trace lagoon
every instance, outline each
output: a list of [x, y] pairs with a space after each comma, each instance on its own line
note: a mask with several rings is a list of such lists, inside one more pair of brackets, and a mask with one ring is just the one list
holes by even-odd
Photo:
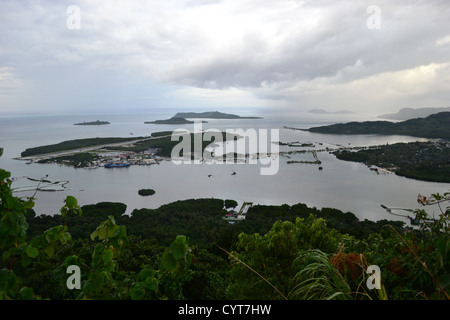
[[[75, 196], [81, 205], [109, 201], [126, 203], [128, 215], [136, 208], [156, 208], [169, 202], [194, 198], [216, 198], [236, 200], [241, 205], [244, 201], [258, 204], [275, 205], [303, 203], [311, 207], [331, 207], [352, 212], [360, 219], [378, 220], [385, 219], [408, 221], [391, 215], [381, 208], [382, 204], [392, 207], [418, 208], [416, 198], [419, 193], [426, 195], [448, 191], [450, 184], [419, 181], [390, 174], [378, 174], [362, 164], [342, 161], [327, 152], [317, 152], [323, 170], [319, 170], [317, 165], [302, 163], [286, 163], [293, 160], [306, 161], [313, 159], [310, 153], [279, 157], [279, 171], [273, 175], [260, 175], [261, 164], [238, 163], [234, 164], [175, 164], [170, 161], [163, 161], [156, 165], [109, 169], [77, 169], [56, 164], [28, 164], [24, 161], [15, 160], [24, 149], [75, 139], [98, 137], [114, 137], [149, 136], [152, 132], [167, 131], [183, 128], [192, 131], [194, 125], [151, 125], [143, 122], [170, 117], [173, 113], [163, 111], [144, 114], [133, 114], [89, 115], [93, 119], [103, 118], [111, 124], [107, 126], [74, 126], [73, 123], [90, 119], [87, 115], [0, 116], [0, 147], [4, 148], [4, 154], [0, 159], [0, 167], [9, 171], [17, 178], [12, 187], [21, 187], [26, 176], [36, 179], [45, 178], [53, 182], [69, 181], [61, 192], [37, 191], [35, 210], [37, 214], [57, 215], [67, 195]], [[313, 149], [333, 148], [337, 146], [366, 146], [400, 142], [427, 141], [416, 137], [372, 135], [330, 135], [287, 129], [282, 126], [304, 128], [344, 121], [356, 120], [334, 115], [299, 114], [297, 118], [267, 117], [263, 119], [250, 119], [228, 120], [210, 119], [202, 125], [205, 130], [212, 128], [221, 130], [232, 129], [279, 129], [279, 140], [314, 144]], [[157, 192], [151, 197], [138, 196], [138, 189], [153, 189]], [[279, 145], [280, 151], [304, 150], [309, 148], [297, 148]], [[17, 192], [18, 196], [31, 196], [34, 192]], [[355, 119], [361, 122], [368, 119]]]

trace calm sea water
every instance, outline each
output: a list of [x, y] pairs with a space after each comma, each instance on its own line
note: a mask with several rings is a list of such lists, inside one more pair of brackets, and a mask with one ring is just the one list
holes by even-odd
[[[193, 125], [174, 126], [144, 124], [144, 121], [170, 118], [174, 113], [159, 112], [146, 114], [78, 115], [0, 117], [0, 147], [4, 148], [4, 154], [0, 159], [0, 167], [11, 172], [13, 177], [20, 178], [12, 185], [17, 187], [31, 182], [24, 176], [39, 179], [48, 175], [47, 179], [53, 181], [69, 181], [64, 190], [55, 192], [37, 192], [35, 209], [38, 214], [57, 214], [67, 195], [75, 196], [81, 205], [90, 204], [106, 201], [121, 202], [127, 204], [127, 214], [136, 208], [156, 208], [164, 204], [179, 200], [195, 198], [209, 198], [234, 199], [240, 204], [245, 201], [260, 204], [274, 205], [304, 203], [318, 208], [329, 207], [352, 212], [360, 219], [378, 220], [383, 219], [403, 219], [388, 214], [379, 206], [382, 204], [393, 207], [417, 208], [417, 193], [428, 194], [448, 191], [448, 184], [426, 182], [409, 179], [391, 174], [377, 174], [362, 164], [340, 161], [327, 152], [317, 153], [324, 170], [318, 170], [318, 165], [306, 164], [287, 164], [287, 160], [313, 160], [311, 154], [297, 155], [292, 158], [280, 157], [278, 174], [265, 176], [260, 174], [260, 165], [240, 164], [192, 164], [176, 165], [169, 161], [164, 161], [159, 165], [139, 166], [117, 169], [79, 169], [53, 164], [28, 164], [24, 161], [15, 160], [26, 148], [56, 143], [66, 140], [96, 137], [129, 137], [131, 133], [135, 136], [147, 136], [154, 132], [185, 128], [192, 131]], [[258, 120], [209, 120], [202, 129], [279, 129], [280, 141], [287, 142], [297, 141], [315, 143], [317, 150], [338, 145], [349, 146], [362, 146], [423, 140], [417, 138], [402, 136], [360, 135], [355, 136], [319, 134], [283, 129], [283, 125], [302, 128], [338, 122], [345, 122], [349, 119], [320, 115], [303, 114], [296, 118], [268, 117]], [[112, 123], [105, 126], [73, 126], [75, 122], [104, 120]], [[142, 188], [151, 188], [157, 191], [155, 195], [148, 197], [139, 196], [137, 191]], [[281, 146], [279, 151], [288, 151], [301, 149]], [[19, 192], [18, 196], [29, 196], [33, 192]]]

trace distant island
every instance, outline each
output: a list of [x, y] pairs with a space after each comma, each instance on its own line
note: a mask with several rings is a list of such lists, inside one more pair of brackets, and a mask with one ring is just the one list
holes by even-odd
[[356, 122], [342, 123], [305, 129], [300, 130], [311, 132], [329, 134], [345, 134], [349, 135], [360, 134], [400, 135], [412, 136], [417, 137], [433, 139], [450, 139], [450, 112], [440, 112], [442, 113], [433, 114], [425, 118], [417, 118], [395, 123], [387, 121], [378, 121]]
[[[185, 119], [188, 118], [196, 118], [203, 119], [201, 118], [212, 119], [263, 119], [259, 117], [242, 117], [238, 115], [233, 114], [229, 114], [216, 111], [211, 111], [209, 112], [199, 112], [201, 113], [194, 112], [176, 113], [172, 118], [163, 120], [149, 121], [143, 123], [148, 124], [192, 124], [195, 122]], [[202, 121], [202, 123], [207, 123], [207, 121]]]
[[450, 107], [445, 107], [447, 108], [419, 108], [415, 109], [411, 108], [404, 108], [400, 109], [397, 113], [387, 114], [381, 115], [376, 118], [378, 118], [382, 119], [397, 120], [403, 120], [403, 121], [416, 118], [421, 118], [429, 116], [429, 115], [438, 113], [443, 112], [450, 112]]
[[154, 195], [155, 194], [155, 190], [151, 189], [140, 189], [138, 192], [139, 195], [144, 196]]
[[354, 114], [354, 112], [346, 110], [330, 111], [329, 111], [322, 109], [312, 109], [308, 111], [308, 113], [321, 114]]
[[[186, 118], [174, 116], [172, 118], [164, 120], [158, 120], [150, 122], [143, 122], [146, 124], [193, 124], [194, 122], [195, 121], [191, 121], [184, 119]], [[206, 121], [202, 121], [202, 123], [207, 123]]]
[[106, 125], [111, 123], [107, 121], [102, 121], [96, 120], [98, 121], [84, 122], [80, 123], [76, 123], [73, 125]]
[[263, 119], [260, 117], [242, 117], [238, 115], [233, 114], [229, 114], [216, 111], [210, 111], [206, 112], [186, 112], [178, 113], [173, 117], [176, 118], [200, 118], [219, 119]]

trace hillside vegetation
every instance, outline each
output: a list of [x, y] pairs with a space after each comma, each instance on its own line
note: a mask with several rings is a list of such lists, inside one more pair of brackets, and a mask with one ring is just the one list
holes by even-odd
[[22, 152], [20, 156], [25, 157], [53, 153], [78, 149], [91, 147], [118, 143], [127, 142], [139, 139], [135, 137], [133, 138], [107, 137], [103, 138], [96, 138], [78, 139], [65, 141], [55, 144], [29, 148]]
[[[400, 300], [424, 299], [439, 300], [450, 299], [450, 192], [417, 197], [420, 208], [411, 213], [417, 228], [412, 229], [399, 222], [358, 220], [354, 214], [330, 208], [311, 208], [303, 204], [274, 206], [255, 205], [249, 209], [244, 220], [231, 224], [223, 219], [226, 209], [236, 204], [228, 199], [193, 199], [166, 204], [156, 209], [139, 209], [126, 216], [126, 205], [119, 203], [102, 203], [80, 206], [75, 197], [67, 196], [58, 214], [36, 216], [33, 210], [34, 198], [18, 198], [11, 190], [11, 172], [0, 169], [0, 300], [82, 299], [93, 300], [283, 300], [307, 300], [316, 299], [365, 300], [381, 299]], [[374, 279], [369, 270], [376, 267], [379, 271]], [[78, 281], [74, 272], [79, 269]]]
[[305, 129], [306, 131], [319, 133], [332, 134], [369, 134], [392, 135], [403, 135], [426, 138], [433, 139], [437, 138], [446, 139], [450, 139], [450, 112], [442, 112], [435, 114], [433, 114], [425, 118], [420, 118], [412, 119], [401, 122], [377, 121], [356, 122], [342, 123]]
[[397, 175], [424, 181], [443, 182], [450, 182], [450, 142], [413, 142], [411, 143], [399, 143], [372, 147], [358, 151], [340, 150], [333, 152], [336, 157], [341, 160], [360, 162], [370, 166], [375, 166], [385, 168], [395, 172]]

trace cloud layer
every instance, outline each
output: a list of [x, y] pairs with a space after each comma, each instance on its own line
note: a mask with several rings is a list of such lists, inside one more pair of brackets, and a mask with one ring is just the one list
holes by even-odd
[[[220, 0], [84, 1], [21, 1], [5, 0], [0, 3], [0, 102], [3, 110], [71, 110], [81, 106], [98, 108], [132, 106], [137, 108], [175, 106], [214, 106], [220, 103], [227, 107], [260, 107], [305, 110], [316, 108], [335, 110], [343, 109], [378, 114], [406, 107], [440, 107], [449, 105], [450, 91], [450, 7], [447, 0], [371, 1]], [[80, 11], [68, 10], [71, 5]]]

